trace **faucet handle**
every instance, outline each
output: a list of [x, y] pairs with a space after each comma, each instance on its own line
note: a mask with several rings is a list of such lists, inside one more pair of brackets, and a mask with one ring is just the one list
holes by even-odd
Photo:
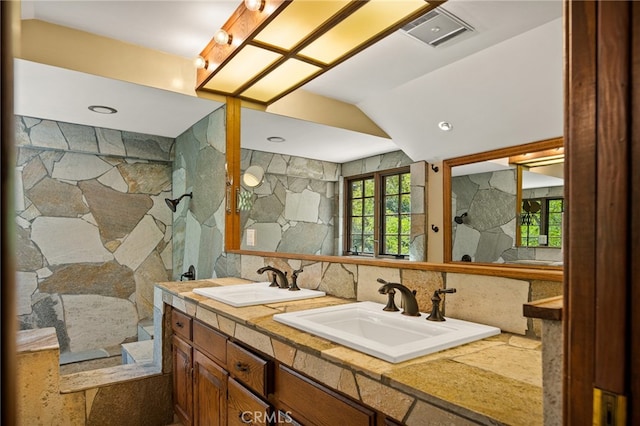
[[399, 311], [399, 309], [395, 304], [395, 298], [394, 298], [396, 291], [392, 288], [387, 291], [387, 293], [388, 299], [387, 304], [383, 309], [384, 311], [393, 312]]
[[292, 273], [292, 281], [289, 287], [289, 291], [299, 291], [300, 289], [297, 284], [297, 278], [299, 273], [303, 272], [303, 268], [295, 270]]
[[270, 285], [268, 286], [271, 287], [279, 287], [279, 285], [277, 281], [277, 277], [275, 272], [272, 272], [271, 277], [272, 275], [272, 280]]

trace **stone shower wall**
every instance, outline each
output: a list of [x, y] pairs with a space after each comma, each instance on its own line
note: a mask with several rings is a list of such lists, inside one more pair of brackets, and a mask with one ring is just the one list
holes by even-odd
[[16, 243], [18, 316], [21, 329], [55, 327], [60, 347], [62, 361], [102, 357], [120, 353], [120, 343], [137, 340], [137, 324], [140, 320], [153, 317], [153, 284], [168, 279], [172, 267], [171, 240], [171, 213], [163, 201], [171, 191], [171, 151], [174, 139], [27, 117], [16, 117], [17, 166], [16, 187]]
[[501, 263], [505, 261], [503, 254], [514, 247], [516, 227], [516, 173], [515, 169], [506, 170], [453, 177], [451, 181], [452, 199], [452, 213], [454, 217], [467, 213], [462, 225], [452, 221], [452, 236], [453, 240], [452, 259], [459, 262], [464, 255], [469, 255], [473, 261], [491, 263], [496, 262]]
[[[335, 163], [285, 155], [242, 149], [241, 171], [252, 165], [260, 165], [265, 171], [263, 183], [255, 188], [243, 188], [244, 195], [250, 200], [248, 209], [241, 211], [241, 249], [277, 252], [332, 255], [337, 253], [336, 224], [337, 205], [338, 201], [336, 187], [340, 173], [340, 165]], [[255, 234], [255, 245], [251, 246], [247, 244], [247, 230], [252, 230]]]
[[225, 108], [221, 107], [196, 123], [192, 127], [176, 138], [175, 155], [173, 167], [173, 199], [192, 191], [193, 198], [185, 197], [177, 207], [177, 211], [173, 215], [173, 280], [179, 280], [181, 274], [187, 271], [190, 265], [195, 266], [197, 279], [227, 276], [226, 258], [224, 251], [226, 176], [225, 169], [226, 157]]

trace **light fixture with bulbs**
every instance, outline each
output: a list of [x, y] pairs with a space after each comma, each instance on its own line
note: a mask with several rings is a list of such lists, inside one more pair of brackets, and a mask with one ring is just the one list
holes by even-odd
[[208, 61], [207, 61], [201, 56], [197, 56], [194, 60], [194, 64], [197, 69], [206, 69], [208, 66]]
[[265, 105], [272, 103], [390, 34], [436, 7], [441, 1], [409, 0], [351, 0], [329, 1], [281, 0], [244, 0], [200, 54], [209, 66], [197, 70], [196, 90], [225, 96], [229, 96]]
[[264, 10], [265, 4], [265, 0], [244, 0], [244, 4], [246, 8], [250, 11], [258, 11], [260, 12]]
[[232, 44], [233, 36], [223, 29], [219, 29], [214, 35], [213, 40], [219, 45], [228, 45]]

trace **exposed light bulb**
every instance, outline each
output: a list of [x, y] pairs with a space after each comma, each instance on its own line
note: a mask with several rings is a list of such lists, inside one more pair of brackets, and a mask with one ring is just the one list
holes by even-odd
[[208, 61], [206, 60], [201, 56], [197, 56], [194, 60], [194, 64], [197, 69], [207, 69], [208, 67]]
[[265, 0], [244, 0], [245, 7], [249, 10], [252, 11], [261, 11], [264, 9], [265, 5]]
[[232, 35], [228, 33], [223, 29], [219, 29], [214, 35], [213, 40], [218, 44], [223, 45], [227, 44], [231, 44], [232, 40]]

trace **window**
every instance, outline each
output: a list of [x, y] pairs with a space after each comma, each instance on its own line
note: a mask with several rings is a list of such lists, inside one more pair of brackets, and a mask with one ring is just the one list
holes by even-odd
[[411, 220], [410, 185], [410, 175], [408, 167], [391, 171], [374, 173], [350, 178], [345, 180], [346, 189], [345, 242], [344, 253], [403, 257], [409, 255]]
[[562, 218], [564, 202], [562, 198], [537, 198], [535, 199], [524, 199], [522, 204], [521, 227], [521, 246], [526, 247], [538, 247], [543, 246], [560, 248], [562, 245]]

